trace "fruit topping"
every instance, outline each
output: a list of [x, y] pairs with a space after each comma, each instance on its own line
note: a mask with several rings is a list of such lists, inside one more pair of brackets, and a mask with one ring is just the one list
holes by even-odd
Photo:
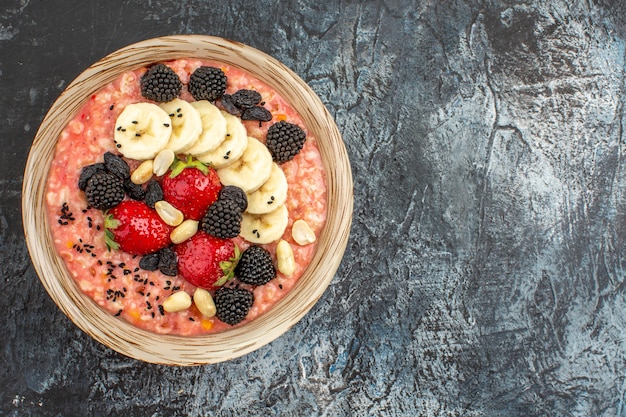
[[119, 204], [125, 197], [124, 189], [122, 181], [116, 176], [107, 172], [98, 171], [91, 176], [87, 182], [85, 190], [85, 195], [89, 206], [101, 210], [107, 210]]
[[114, 139], [117, 148], [121, 154], [128, 158], [139, 160], [143, 160], [152, 159], [168, 144], [172, 131], [171, 121], [168, 113], [157, 105], [152, 103], [141, 102], [127, 105], [118, 117], [115, 124]]
[[165, 275], [174, 277], [178, 274], [177, 261], [177, 256], [175, 252], [171, 249], [169, 247], [165, 247], [158, 252], [159, 255], [158, 268], [161, 273]]
[[266, 138], [266, 144], [276, 162], [281, 163], [286, 162], [292, 159], [300, 152], [306, 140], [306, 134], [298, 125], [292, 124], [284, 121], [280, 121], [269, 127]]
[[128, 165], [121, 157], [110, 152], [106, 152], [104, 155], [104, 164], [106, 171], [110, 173], [115, 175], [122, 180], [126, 180], [130, 178], [130, 169]]
[[189, 103], [199, 113], [202, 125], [202, 132], [190, 148], [186, 149], [186, 154], [197, 155], [202, 155], [214, 150], [226, 139], [227, 129], [226, 121], [220, 109], [206, 100], [202, 100]]
[[201, 66], [192, 73], [189, 80], [188, 89], [196, 101], [197, 100], [206, 100], [213, 101], [221, 97], [224, 93], [226, 88], [227, 78], [223, 71], [219, 68], [208, 66]]
[[221, 111], [222, 118], [224, 119], [226, 128], [225, 137], [222, 137], [218, 146], [211, 151], [197, 156], [197, 159], [206, 164], [210, 164], [216, 169], [222, 168], [232, 164], [241, 157], [247, 146], [248, 140], [247, 131], [241, 120], [237, 117], [230, 114], [224, 111]]
[[228, 324], [233, 325], [237, 324], [245, 319], [254, 301], [254, 296], [252, 292], [241, 288], [233, 288], [223, 287], [216, 291], [214, 300], [216, 308], [216, 316], [222, 321]]
[[254, 90], [245, 89], [241, 89], [231, 95], [226, 94], [221, 98], [221, 103], [224, 110], [231, 114], [239, 117], [243, 120], [254, 120], [267, 122], [271, 120], [272, 118], [271, 112], [258, 104], [261, 102], [262, 97], [260, 93]]
[[219, 177], [223, 185], [235, 185], [242, 189], [247, 193], [258, 189], [270, 177], [272, 168], [272, 156], [264, 144], [252, 137], [248, 137], [247, 145], [241, 157], [229, 166], [217, 170]]
[[273, 263], [271, 254], [261, 246], [253, 245], [243, 252], [235, 270], [236, 277], [243, 283], [254, 285], [264, 285], [272, 279], [276, 277], [276, 270]]
[[206, 166], [198, 161], [193, 161], [189, 157], [186, 162], [178, 160], [173, 164], [172, 169], [163, 179], [162, 184], [163, 195], [164, 199], [183, 213], [185, 219], [201, 220], [210, 205], [217, 200], [218, 194], [221, 187], [220, 181], [214, 169]]
[[234, 276], [234, 269], [239, 256], [239, 251], [231, 239], [223, 239], [212, 236], [202, 231], [198, 231], [194, 236], [180, 244], [174, 246], [174, 250], [178, 257], [178, 274], [195, 286], [211, 290], [220, 285], [222, 285]]
[[81, 173], [79, 177], [78, 186], [80, 190], [85, 191], [86, 186], [88, 181], [91, 176], [97, 172], [106, 172], [106, 169], [104, 163], [93, 163], [95, 164], [88, 165], [82, 168]]
[[250, 108], [243, 110], [241, 117], [242, 120], [254, 120], [262, 122], [269, 122], [272, 118], [270, 111], [263, 107], [259, 106], [255, 106]]
[[140, 259], [139, 266], [142, 269], [148, 271], [156, 271], [159, 266], [160, 252], [150, 253], [145, 255]]
[[146, 187], [145, 202], [150, 208], [154, 209], [156, 202], [163, 200], [164, 196], [162, 188], [160, 184], [155, 179], [151, 179], [148, 183]]
[[248, 206], [248, 202], [247, 197], [244, 191], [240, 188], [236, 186], [231, 185], [223, 186], [218, 195], [218, 199], [223, 200], [233, 200], [238, 206], [241, 212], [245, 211]]
[[187, 101], [176, 98], [159, 106], [168, 113], [171, 121], [172, 133], [166, 147], [176, 153], [180, 153], [191, 147], [200, 135], [202, 131], [202, 122], [200, 113]]
[[146, 98], [158, 102], [168, 102], [179, 96], [182, 86], [180, 79], [176, 73], [170, 68], [163, 64], [159, 63], [150, 67], [148, 71], [142, 76], [140, 82], [142, 95]]
[[124, 189], [129, 197], [135, 200], [139, 200], [140, 201], [144, 200], [146, 192], [144, 188], [140, 185], [136, 184], [129, 179], [124, 181]]
[[286, 202], [288, 190], [288, 185], [286, 177], [283, 171], [276, 163], [272, 163], [272, 167], [269, 179], [264, 183], [258, 189], [247, 196], [248, 201], [248, 205], [247, 209], [248, 213], [259, 214], [270, 212], [280, 205]]
[[170, 244], [170, 234], [173, 228], [165, 223], [156, 212], [143, 202], [131, 200], [125, 200], [107, 212], [105, 220], [106, 233], [105, 238], [107, 245], [112, 249], [119, 249], [131, 254], [143, 255], [158, 251]]
[[279, 240], [283, 235], [287, 227], [289, 221], [288, 212], [286, 205], [282, 204], [272, 211], [268, 213], [261, 214], [243, 213], [240, 233], [243, 238], [252, 243], [265, 244]]
[[230, 96], [231, 99], [234, 105], [241, 109], [250, 108], [256, 105], [260, 102], [262, 97], [260, 93], [254, 90], [245, 89], [241, 89], [236, 92]]
[[209, 207], [202, 220], [201, 227], [203, 231], [213, 236], [226, 239], [239, 236], [242, 218], [242, 212], [239, 205], [236, 201], [227, 199], [226, 200], [218, 199]]

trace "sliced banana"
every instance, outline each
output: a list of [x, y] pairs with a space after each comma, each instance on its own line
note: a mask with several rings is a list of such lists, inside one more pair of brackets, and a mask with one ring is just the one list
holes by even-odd
[[283, 171], [276, 163], [272, 163], [271, 173], [267, 181], [260, 186], [257, 190], [247, 195], [248, 204], [247, 213], [258, 214], [266, 213], [273, 210], [278, 206], [284, 204], [287, 197], [288, 185], [286, 177]]
[[186, 153], [196, 156], [210, 152], [214, 150], [225, 140], [227, 131], [227, 125], [226, 120], [219, 109], [207, 100], [201, 100], [189, 103], [199, 114], [201, 121], [201, 132], [195, 143], [190, 148], [186, 149]]
[[264, 144], [252, 137], [248, 137], [248, 143], [243, 155], [232, 164], [224, 168], [218, 169], [217, 173], [223, 185], [233, 185], [239, 187], [247, 193], [251, 193], [259, 188], [269, 179], [272, 169], [272, 155]]
[[203, 125], [200, 113], [188, 102], [177, 98], [171, 101], [163, 103], [159, 105], [169, 116], [171, 121], [172, 131], [171, 135], [165, 149], [170, 149], [175, 153], [181, 153], [192, 146], [196, 142], [203, 130]]
[[247, 132], [245, 127], [239, 118], [226, 112], [220, 111], [226, 122], [226, 133], [224, 141], [214, 150], [204, 154], [197, 156], [197, 159], [206, 164], [210, 164], [216, 169], [225, 167], [231, 165], [242, 156], [247, 146], [248, 142]]
[[288, 222], [288, 211], [285, 204], [279, 206], [272, 212], [261, 214], [257, 214], [243, 213], [241, 225], [241, 236], [250, 242], [260, 244], [265, 244], [273, 242], [281, 238], [287, 228]]
[[142, 102], [127, 105], [117, 118], [115, 127], [114, 138], [118, 149], [125, 157], [138, 160], [144, 160], [153, 159], [167, 144], [171, 135], [172, 131], [171, 121], [168, 113], [155, 104]]

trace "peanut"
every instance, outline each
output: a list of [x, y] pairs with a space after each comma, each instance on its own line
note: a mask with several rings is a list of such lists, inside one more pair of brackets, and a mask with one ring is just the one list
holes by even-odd
[[294, 272], [296, 267], [295, 262], [293, 251], [290, 245], [287, 241], [281, 239], [278, 243], [276, 247], [276, 251], [277, 261], [278, 270], [286, 276], [291, 276]]
[[145, 160], [135, 169], [131, 175], [131, 181], [135, 184], [139, 185], [143, 184], [147, 182], [152, 178], [153, 172], [153, 160]]
[[292, 237], [298, 244], [302, 246], [315, 242], [316, 238], [315, 234], [308, 224], [303, 220], [298, 220], [294, 222], [292, 229]]
[[200, 222], [190, 219], [185, 220], [179, 225], [171, 232], [170, 237], [172, 243], [177, 244], [181, 243], [190, 238], [197, 232], [199, 223]]
[[154, 160], [153, 167], [153, 171], [156, 176], [161, 176], [166, 173], [169, 168], [175, 159], [175, 155], [172, 149], [162, 149], [157, 155]]
[[163, 309], [167, 312], [177, 312], [185, 310], [189, 308], [192, 303], [191, 298], [187, 292], [183, 291], [179, 291], [170, 295], [163, 303]]
[[203, 316], [208, 317], [213, 317], [216, 313], [216, 307], [212, 297], [210, 293], [206, 290], [201, 288], [197, 288], [194, 293], [193, 300], [197, 308]]
[[176, 226], [180, 225], [183, 221], [184, 217], [183, 213], [177, 209], [165, 200], [162, 200], [155, 203], [155, 208], [158, 214], [165, 223], [171, 226]]

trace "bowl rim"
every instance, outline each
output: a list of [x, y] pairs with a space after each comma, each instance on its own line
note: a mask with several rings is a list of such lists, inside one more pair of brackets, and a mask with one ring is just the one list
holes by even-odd
[[[74, 324], [97, 341], [126, 356], [146, 362], [171, 365], [199, 365], [220, 362], [236, 358], [256, 350], [278, 338], [304, 317], [320, 298], [334, 277], [346, 248], [352, 220], [353, 204], [353, 185], [350, 165], [344, 142], [332, 117], [316, 93], [293, 71], [276, 59], [261, 51], [242, 43], [214, 36], [202, 35], [172, 35], [143, 40], [118, 49], [95, 62], [75, 78], [56, 99], [48, 111], [35, 135], [26, 164], [22, 189], [22, 218], [26, 242], [33, 265], [42, 284], [55, 303]], [[261, 65], [270, 78], [260, 78], [285, 97], [285, 93], [296, 94], [307, 104], [303, 108], [293, 104], [318, 142], [326, 175], [328, 216], [319, 240], [332, 237], [328, 246], [318, 247], [311, 262], [292, 290], [270, 310], [246, 324], [220, 333], [197, 336], [164, 335], [141, 329], [113, 316], [80, 290], [54, 248], [45, 212], [45, 182], [53, 159], [49, 157], [43, 170], [38, 153], [55, 148], [61, 131], [89, 97], [90, 93], [77, 99], [71, 94], [87, 81], [98, 80], [89, 91], [96, 92], [125, 71], [158, 62], [182, 58], [197, 58], [227, 63], [250, 73], [258, 78]], [[65, 122], [55, 118], [58, 113], [69, 106], [72, 110]], [[294, 298], [306, 289], [308, 295], [303, 304], [293, 305]], [[230, 62], [230, 55], [258, 68], [250, 68]], [[149, 54], [149, 48], [159, 48], [158, 57]], [[321, 120], [310, 120], [313, 114], [322, 114]], [[158, 346], [149, 346], [155, 337], [159, 338]], [[268, 320], [275, 315], [281, 319], [277, 322]], [[111, 318], [115, 319], [113, 329], [109, 323]], [[232, 338], [237, 339], [237, 345], [232, 345]], [[336, 215], [331, 217], [331, 210], [336, 210]], [[115, 67], [121, 60], [125, 65]], [[287, 77], [290, 83], [281, 83]], [[322, 153], [322, 144], [328, 148]], [[42, 226], [46, 232], [41, 237]]]

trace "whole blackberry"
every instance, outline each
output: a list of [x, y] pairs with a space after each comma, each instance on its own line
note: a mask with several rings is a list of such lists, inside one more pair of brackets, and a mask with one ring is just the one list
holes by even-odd
[[242, 213], [238, 204], [232, 200], [222, 200], [218, 199], [211, 205], [202, 220], [201, 225], [202, 230], [211, 235], [220, 238], [233, 238], [239, 235], [242, 218]]
[[272, 125], [268, 130], [266, 138], [266, 145], [276, 162], [281, 163], [286, 162], [292, 159], [300, 152], [306, 140], [306, 134], [298, 125], [292, 124], [284, 121], [280, 121]]
[[242, 212], [246, 210], [248, 205], [247, 197], [244, 191], [240, 188], [236, 186], [232, 185], [228, 185], [222, 187], [219, 193], [218, 199], [223, 200], [231, 200], [235, 202]]
[[180, 79], [176, 73], [170, 68], [163, 64], [159, 63], [151, 67], [142, 77], [140, 81], [141, 91], [144, 98], [158, 102], [168, 102], [179, 96], [182, 86]]
[[224, 93], [226, 88], [227, 78], [223, 71], [219, 68], [207, 66], [201, 66], [192, 73], [189, 80], [188, 89], [196, 101], [197, 100], [204, 100], [213, 101], [221, 97]]
[[248, 313], [254, 301], [254, 297], [252, 292], [241, 288], [220, 287], [215, 293], [214, 299], [216, 308], [216, 316], [222, 321], [228, 324], [233, 325], [237, 324], [244, 320]]
[[102, 172], [95, 172], [89, 179], [86, 186], [85, 191], [86, 198], [89, 205], [94, 208], [102, 210], [107, 210], [117, 205], [123, 200], [125, 196], [123, 184], [119, 178], [113, 174]]
[[79, 177], [78, 185], [80, 190], [85, 191], [87, 183], [91, 176], [97, 172], [106, 172], [105, 163], [95, 163], [90, 165], [82, 167], [81, 173]]
[[276, 271], [270, 253], [260, 246], [253, 245], [243, 252], [235, 270], [235, 274], [239, 280], [247, 284], [256, 285], [264, 285], [276, 276]]

